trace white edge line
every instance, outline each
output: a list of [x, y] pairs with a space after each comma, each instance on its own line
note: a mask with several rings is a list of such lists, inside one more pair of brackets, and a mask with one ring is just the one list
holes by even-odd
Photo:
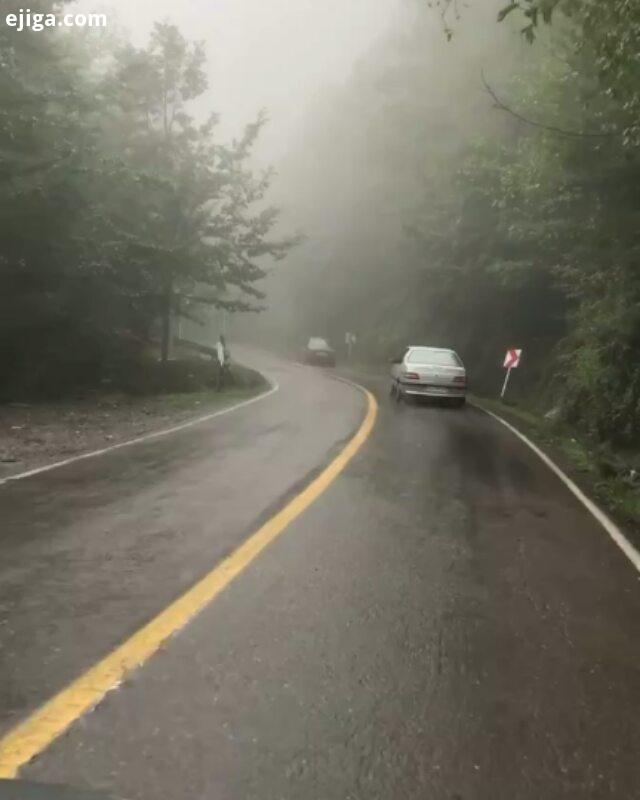
[[611, 538], [627, 557], [640, 573], [640, 553], [626, 537], [620, 528], [591, 500], [585, 494], [563, 470], [533, 442], [516, 428], [500, 416], [473, 402], [473, 405], [496, 420], [507, 428], [533, 451], [587, 509], [602, 526]]
[[62, 467], [75, 462], [99, 456], [104, 454], [149, 440], [163, 437], [203, 423], [215, 418], [242, 408], [267, 398], [279, 390], [279, 384], [275, 379], [267, 375], [263, 375], [270, 384], [270, 389], [256, 396], [203, 416], [192, 419], [178, 425], [169, 428], [156, 431], [97, 450], [84, 453], [23, 472], [0, 479], [0, 486], [10, 482], [20, 480]]

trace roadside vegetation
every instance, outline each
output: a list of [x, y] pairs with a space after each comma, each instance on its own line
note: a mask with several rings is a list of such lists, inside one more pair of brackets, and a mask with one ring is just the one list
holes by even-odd
[[[256, 284], [265, 276], [265, 259], [281, 259], [295, 241], [271, 235], [278, 213], [265, 202], [272, 174], [255, 172], [249, 165], [252, 148], [266, 121], [264, 114], [249, 123], [240, 139], [224, 144], [217, 135], [217, 114], [202, 112], [208, 102], [205, 54], [201, 45], [188, 43], [173, 25], [157, 23], [145, 48], [138, 48], [120, 37], [59, 29], [38, 33], [0, 26], [0, 401], [61, 397], [106, 383], [126, 387], [156, 344], [162, 363], [168, 363], [171, 316], [190, 316], [206, 305], [233, 311], [260, 310], [264, 296]], [[31, 11], [48, 12], [65, 4], [43, 0], [31, 3]]]
[[[310, 242], [293, 257], [288, 303], [297, 307], [292, 330], [312, 329], [342, 343], [345, 331], [357, 332], [359, 359], [382, 362], [409, 341], [456, 347], [466, 361], [474, 391], [494, 396], [499, 392], [505, 348], [523, 347], [523, 362], [510, 387], [511, 399], [545, 412], [552, 410], [587, 441], [622, 455], [629, 471], [640, 466], [640, 137], [640, 3], [636, 0], [528, 0], [496, 3], [413, 2], [395, 31], [368, 54], [345, 86], [326, 94], [325, 107], [309, 117], [304, 148], [291, 163], [290, 180], [316, 184], [316, 195], [334, 198], [332, 213], [318, 225], [319, 243]], [[301, 223], [313, 225], [311, 208]]]
[[105, 386], [92, 393], [84, 392], [81, 397], [67, 397], [56, 401], [31, 403], [17, 402], [4, 404], [0, 418], [0, 479], [5, 477], [89, 451], [101, 449], [203, 416], [255, 396], [266, 390], [268, 384], [259, 373], [237, 364], [231, 363], [224, 392], [216, 389], [216, 371], [209, 359], [197, 359], [193, 354], [183, 353], [180, 359], [169, 362], [168, 381], [167, 372], [158, 366], [156, 373], [150, 374], [149, 370], [138, 373], [136, 383], [122, 388]]

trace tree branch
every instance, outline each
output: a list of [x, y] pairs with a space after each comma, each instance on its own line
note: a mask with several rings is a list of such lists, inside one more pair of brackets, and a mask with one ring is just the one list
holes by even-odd
[[569, 138], [602, 139], [610, 138], [616, 135], [612, 132], [600, 132], [602, 133], [575, 131], [563, 128], [554, 125], [550, 125], [532, 120], [515, 111], [505, 104], [497, 95], [495, 91], [488, 83], [482, 69], [481, 78], [485, 89], [494, 101], [495, 107], [507, 113], [527, 125], [541, 129]]

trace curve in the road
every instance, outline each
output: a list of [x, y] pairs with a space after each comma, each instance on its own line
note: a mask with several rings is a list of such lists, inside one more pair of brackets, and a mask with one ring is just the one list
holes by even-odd
[[[115, 796], [161, 800], [198, 797], [261, 800], [276, 798], [411, 798], [483, 800], [638, 800], [640, 738], [635, 711], [640, 705], [637, 575], [595, 520], [529, 447], [478, 409], [459, 410], [382, 402], [373, 434], [338, 479], [206, 608], [126, 683], [127, 690], [114, 692], [21, 771], [27, 780], [110, 790]], [[224, 499], [240, 479], [248, 497], [235, 493], [236, 502], [253, 502], [250, 527], [238, 526], [236, 503], [208, 530], [189, 539], [195, 560], [219, 558], [221, 540], [236, 547], [264, 521], [254, 515], [275, 497], [290, 498], [293, 479], [326, 462], [327, 442], [347, 441], [362, 420], [362, 396], [310, 369], [280, 366], [281, 395], [260, 406], [260, 420], [238, 418], [230, 439], [214, 429], [204, 443], [205, 451], [215, 445], [216, 460], [203, 457], [200, 441], [172, 442], [171, 497], [183, 513], [177, 522], [199, 520], [184, 508], [199, 497], [203, 514], [211, 516], [213, 484]], [[155, 582], [176, 585], [176, 567], [155, 553], [152, 562]], [[359, 380], [379, 397], [386, 395], [385, 379], [365, 376]], [[276, 460], [286, 455], [290, 468], [273, 483]], [[17, 690], [41, 675], [25, 665]], [[196, 496], [188, 487], [204, 470], [207, 478]], [[69, 674], [78, 675], [100, 658], [99, 653]], [[279, 419], [278, 435], [272, 447], [265, 440]], [[146, 514], [151, 506], [145, 494], [135, 505]], [[19, 666], [34, 655], [21, 647]], [[99, 536], [100, 520], [92, 520], [91, 533]], [[15, 612], [14, 624], [34, 618]], [[153, 457], [168, 456], [156, 442]], [[53, 642], [70, 640], [63, 628]], [[142, 516], [126, 516], [127, 528]], [[25, 530], [15, 523], [15, 539]], [[176, 536], [169, 539], [174, 557]]]
[[221, 562], [202, 579], [117, 648], [42, 706], [0, 740], [0, 778], [14, 778], [25, 764], [44, 750], [84, 714], [94, 708], [108, 692], [118, 687], [126, 675], [141, 666], [153, 656], [167, 639], [176, 633], [217, 597], [244, 569], [327, 489], [344, 469], [369, 437], [374, 427], [377, 414], [377, 403], [371, 392], [352, 383], [363, 392], [367, 400], [366, 414], [357, 432], [327, 467], [298, 494], [264, 524], [229, 556]]
[[161, 438], [212, 420], [223, 415], [230, 413], [265, 399], [278, 391], [280, 387], [275, 379], [267, 375], [263, 375], [269, 383], [269, 388], [257, 395], [224, 408], [195, 418], [171, 427], [155, 431], [102, 448], [77, 455], [0, 479], [0, 487], [1, 485], [31, 477], [81, 461], [99, 456], [150, 440]]

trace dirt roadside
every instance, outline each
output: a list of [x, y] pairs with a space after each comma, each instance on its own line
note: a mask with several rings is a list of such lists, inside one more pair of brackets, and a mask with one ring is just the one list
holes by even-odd
[[201, 416], [257, 395], [265, 389], [264, 385], [230, 389], [219, 393], [213, 390], [146, 397], [111, 395], [53, 403], [31, 404], [12, 404], [0, 406], [0, 479], [79, 454], [106, 447]]

